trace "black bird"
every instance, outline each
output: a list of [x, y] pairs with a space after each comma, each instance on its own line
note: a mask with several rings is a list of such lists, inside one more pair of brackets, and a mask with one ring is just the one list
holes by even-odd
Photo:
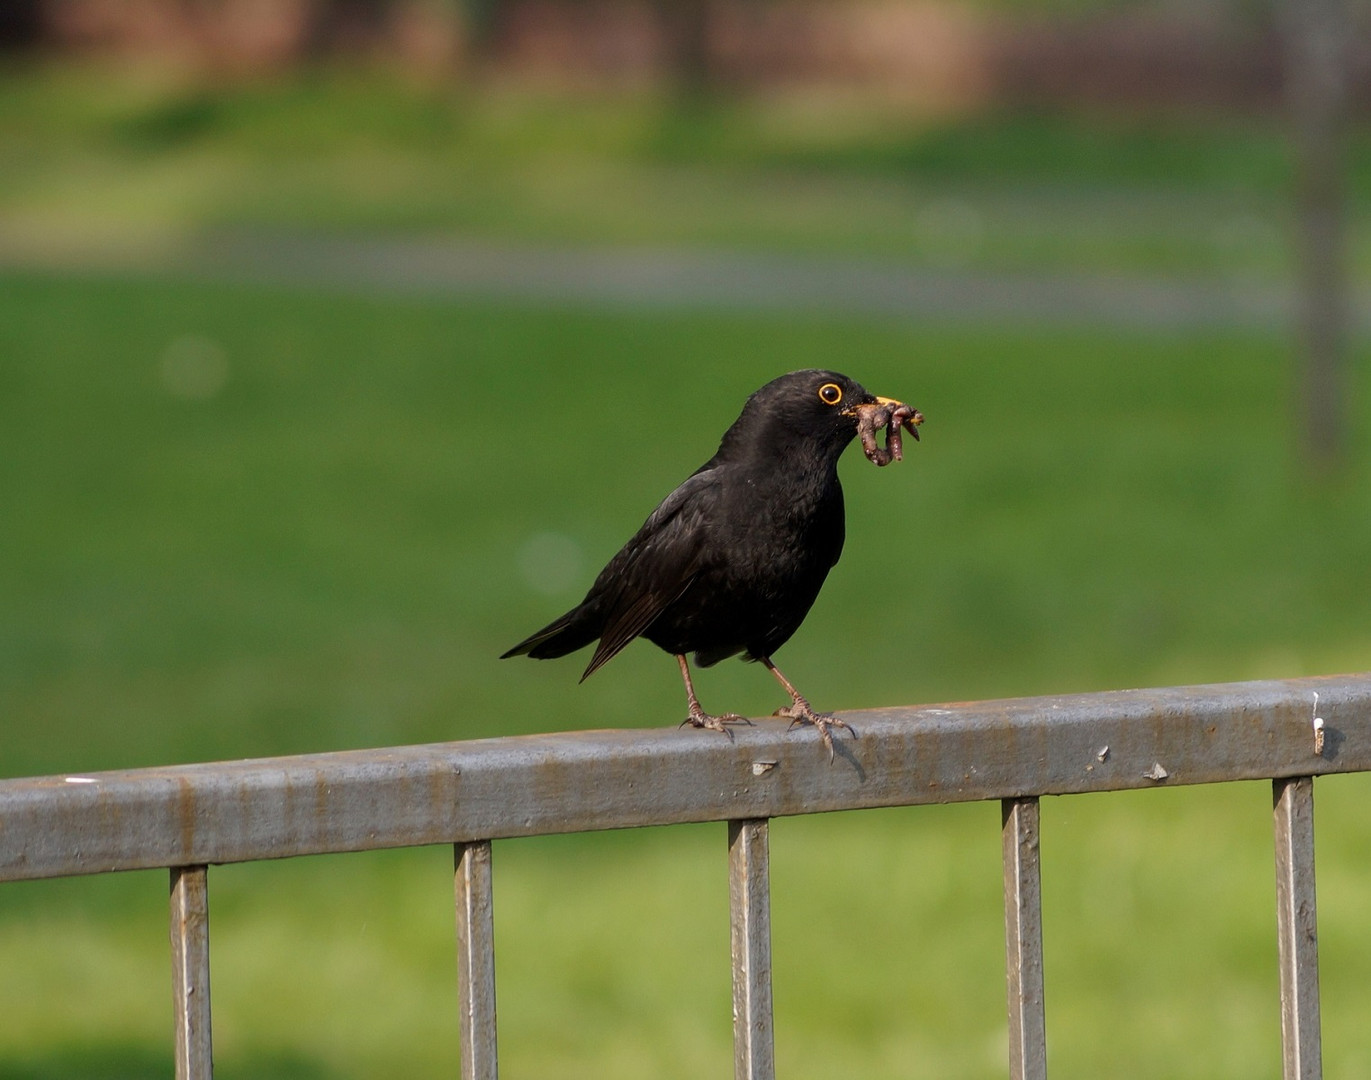
[[829, 370], [803, 370], [779, 377], [750, 395], [739, 418], [724, 435], [716, 455], [674, 490], [601, 572], [579, 605], [504, 653], [502, 658], [524, 654], [537, 659], [560, 657], [599, 640], [582, 681], [640, 635], [676, 657], [684, 681], [691, 725], [726, 732], [725, 724], [748, 722], [736, 713], [713, 716], [704, 712], [694, 692], [686, 655], [692, 652], [701, 668], [741, 653], [745, 660], [762, 662], [791, 696], [792, 704], [776, 713], [815, 726], [832, 757], [831, 727], [853, 730], [831, 714], [817, 713], [770, 660], [801, 624], [842, 550], [845, 532], [843, 495], [836, 468], [839, 456], [860, 430], [869, 458], [882, 465], [891, 457], [875, 449], [872, 431], [889, 421], [897, 458], [900, 421], [917, 438], [922, 416], [906, 404], [872, 395], [853, 379]]

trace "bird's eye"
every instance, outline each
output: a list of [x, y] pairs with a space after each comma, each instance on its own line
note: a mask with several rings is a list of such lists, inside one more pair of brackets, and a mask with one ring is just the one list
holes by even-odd
[[827, 383], [820, 387], [818, 394], [821, 400], [826, 404], [831, 406], [836, 405], [842, 400], [843, 392], [841, 388], [835, 383]]

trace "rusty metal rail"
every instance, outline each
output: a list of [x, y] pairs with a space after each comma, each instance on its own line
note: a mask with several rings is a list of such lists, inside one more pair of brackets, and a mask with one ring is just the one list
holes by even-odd
[[773, 1078], [768, 818], [835, 810], [994, 799], [1002, 802], [1011, 1077], [1042, 1080], [1046, 1070], [1038, 805], [1040, 796], [1257, 779], [1273, 781], [1285, 1080], [1314, 1080], [1321, 1075], [1312, 815], [1314, 775], [1371, 771], [1371, 674], [873, 710], [843, 714], [861, 738], [841, 741], [832, 764], [811, 730], [788, 732], [784, 721], [761, 721], [727, 739], [680, 730], [594, 731], [0, 782], [0, 881], [170, 868], [177, 1078], [212, 1076], [207, 865], [437, 843], [454, 844], [463, 1079], [497, 1077], [491, 840], [512, 837], [703, 821], [728, 822], [736, 1077]]

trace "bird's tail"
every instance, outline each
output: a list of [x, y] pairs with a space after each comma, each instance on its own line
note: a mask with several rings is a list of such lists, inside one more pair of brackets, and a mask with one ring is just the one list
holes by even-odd
[[501, 655], [501, 659], [524, 655], [537, 659], [557, 658], [578, 650], [596, 640], [604, 628], [584, 604], [573, 609], [517, 644]]

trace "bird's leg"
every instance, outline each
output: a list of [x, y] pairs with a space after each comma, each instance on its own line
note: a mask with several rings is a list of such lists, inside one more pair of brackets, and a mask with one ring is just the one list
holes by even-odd
[[714, 716], [704, 712], [695, 693], [685, 654], [675, 654], [683, 678], [687, 695], [689, 714], [686, 720], [682, 722], [681, 726], [688, 724], [694, 727], [714, 730], [729, 734], [725, 725], [738, 723], [751, 725], [751, 721], [737, 713], [728, 713], [721, 716]]
[[830, 713], [817, 713], [804, 696], [800, 694], [784, 675], [774, 664], [769, 657], [761, 657], [761, 661], [792, 697], [792, 705], [777, 711], [775, 715], [791, 717], [792, 722], [791, 727], [804, 723], [815, 725], [832, 761], [835, 752], [831, 731], [834, 727], [845, 729], [856, 739], [857, 733], [848, 724]]

